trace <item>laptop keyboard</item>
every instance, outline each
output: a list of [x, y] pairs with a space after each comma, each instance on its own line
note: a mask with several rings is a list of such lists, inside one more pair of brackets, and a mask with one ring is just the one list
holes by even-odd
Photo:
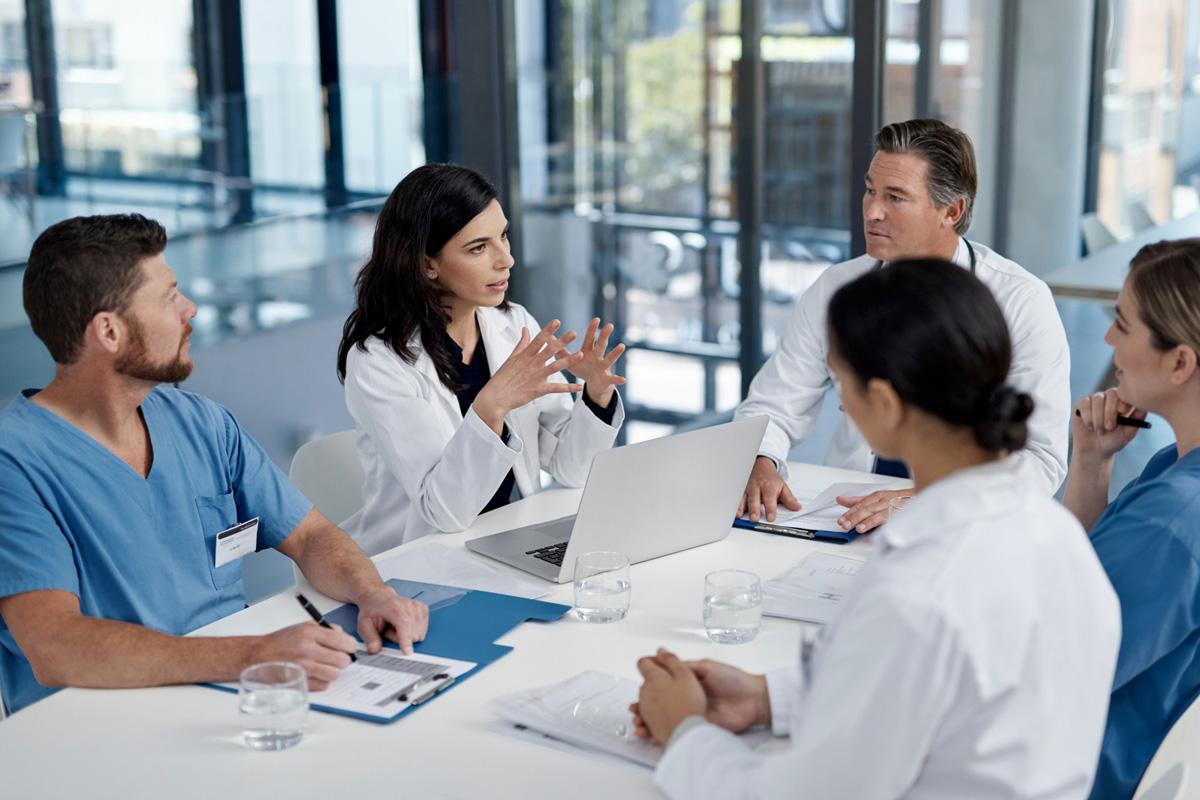
[[528, 551], [525, 553], [556, 566], [562, 566], [565, 551], [569, 542], [564, 541], [556, 544]]

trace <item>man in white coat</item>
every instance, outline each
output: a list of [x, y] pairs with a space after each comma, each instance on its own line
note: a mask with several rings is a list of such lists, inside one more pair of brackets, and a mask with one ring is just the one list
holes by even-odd
[[[765, 414], [771, 418], [738, 512], [754, 522], [775, 520], [779, 504], [796, 511], [802, 507], [786, 484], [787, 453], [811, 433], [827, 390], [834, 384], [826, 360], [827, 345], [826, 313], [829, 300], [839, 287], [885, 263], [929, 257], [951, 261], [973, 272], [994, 294], [1009, 326], [1015, 348], [1009, 382], [1036, 400], [1026, 446], [1019, 454], [1028, 477], [1039, 482], [1047, 494], [1054, 494], [1066, 474], [1070, 398], [1068, 348], [1064, 331], [1048, 287], [1017, 264], [964, 237], [970, 225], [977, 185], [976, 163], [972, 143], [964, 133], [937, 120], [920, 119], [886, 125], [876, 136], [876, 153], [866, 176], [862, 210], [868, 254], [828, 268], [799, 300], [788, 327], [772, 355], [754, 379], [748, 395], [735, 412], [735, 419]], [[892, 474], [900, 465], [879, 461], [854, 425], [843, 415], [827, 454], [826, 465]], [[844, 529], [864, 533], [885, 521], [890, 498], [911, 492], [881, 491], [866, 496], [838, 498], [849, 509], [839, 520]]]

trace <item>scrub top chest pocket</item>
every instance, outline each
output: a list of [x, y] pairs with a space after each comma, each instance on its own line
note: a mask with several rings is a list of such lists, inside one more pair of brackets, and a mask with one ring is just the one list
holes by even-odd
[[[241, 576], [241, 555], [256, 549], [257, 541], [247, 549], [243, 544], [246, 531], [234, 532], [223, 539], [222, 558], [218, 558], [218, 537], [234, 528], [239, 528], [234, 494], [230, 492], [226, 494], [196, 498], [196, 505], [205, 540], [207, 561], [215, 589], [222, 590], [237, 582]], [[228, 560], [228, 549], [236, 544], [236, 555]], [[257, 540], [257, 518], [251, 527]]]

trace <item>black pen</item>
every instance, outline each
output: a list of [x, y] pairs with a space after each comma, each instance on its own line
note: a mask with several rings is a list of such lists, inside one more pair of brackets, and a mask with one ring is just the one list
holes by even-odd
[[[297, 592], [296, 598], [302, 607], [312, 618], [316, 622], [324, 628], [331, 629], [332, 627], [319, 611], [310, 602], [303, 594]], [[357, 661], [355, 653], [349, 653], [352, 664]]]
[[[1117, 425], [1142, 429], [1149, 429], [1153, 426], [1149, 422], [1129, 417], [1117, 415]], [[1074, 416], [1082, 418], [1080, 411], [1076, 408]]]

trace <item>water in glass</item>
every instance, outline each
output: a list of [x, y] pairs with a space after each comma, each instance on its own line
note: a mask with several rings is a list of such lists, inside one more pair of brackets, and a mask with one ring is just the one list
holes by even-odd
[[631, 585], [629, 580], [614, 580], [610, 575], [602, 574], [577, 580], [574, 585], [576, 612], [582, 620], [590, 622], [612, 622], [624, 619], [629, 609], [631, 597]]
[[292, 688], [261, 688], [242, 693], [239, 710], [245, 741], [250, 748], [261, 750], [276, 750], [285, 749], [300, 742], [305, 733], [308, 708], [307, 696], [303, 690]]

